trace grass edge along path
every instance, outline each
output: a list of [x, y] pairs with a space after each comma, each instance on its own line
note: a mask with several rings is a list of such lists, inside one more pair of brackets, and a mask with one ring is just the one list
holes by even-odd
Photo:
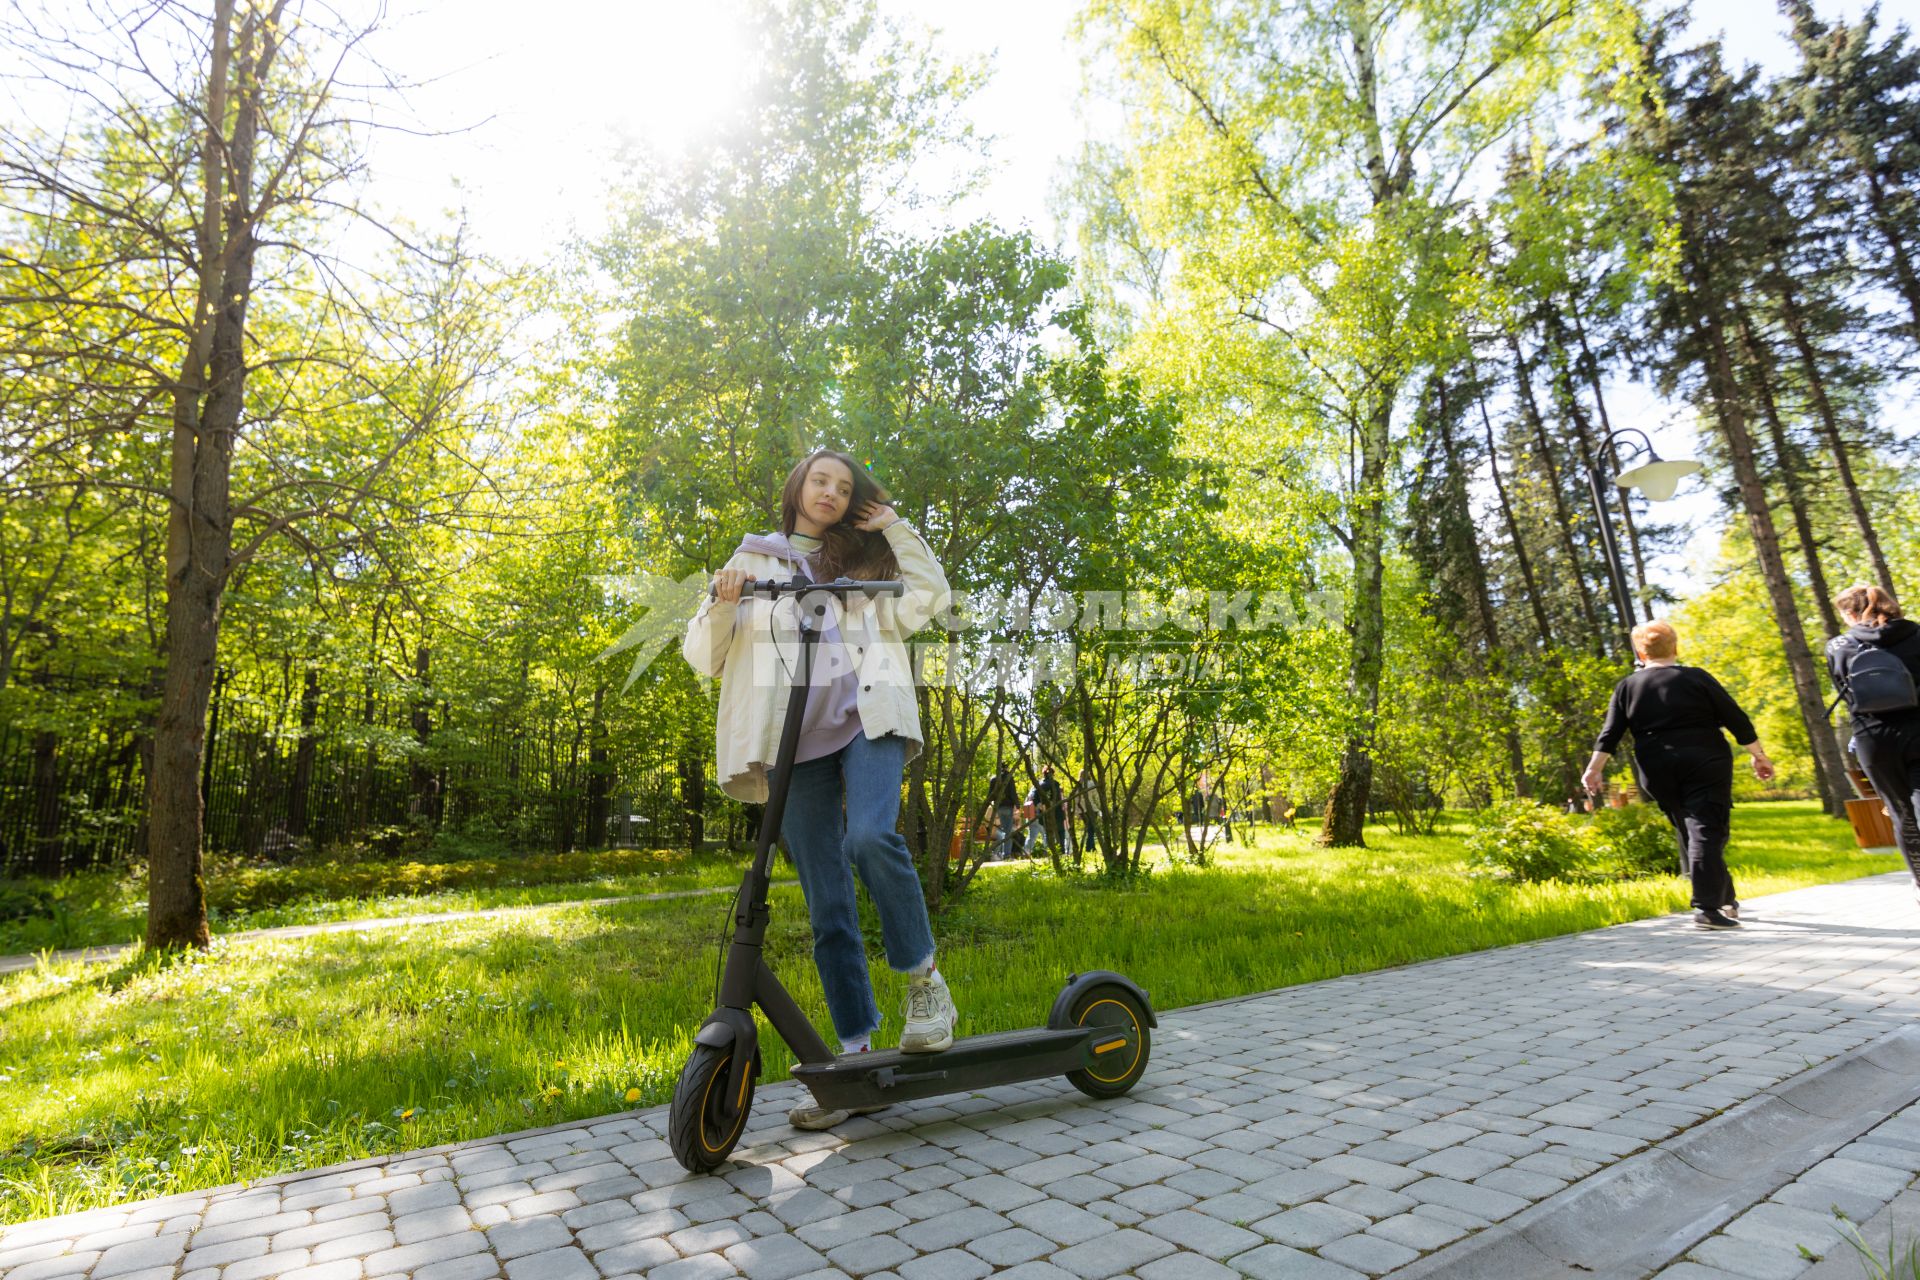
[[[563, 908], [515, 917], [218, 945], [205, 956], [134, 958], [118, 966], [47, 965], [0, 981], [0, 1083], [11, 1103], [0, 1119], [0, 1222], [24, 1219], [654, 1106], [668, 1098], [693, 1030], [708, 1011], [727, 900], [716, 897]], [[937, 923], [942, 969], [955, 989], [967, 1035], [1033, 1024], [1069, 971], [1102, 965], [1130, 973], [1166, 1009], [1580, 931], [1676, 911], [1686, 902], [1677, 877], [1597, 885], [1512, 885], [1464, 876], [1458, 832], [1408, 840], [1374, 827], [1371, 850], [1323, 850], [1294, 835], [1227, 852], [1213, 869], [1168, 868], [1126, 888], [1056, 878], [1038, 868], [1000, 867]], [[1897, 869], [1898, 858], [1858, 853], [1846, 828], [1802, 803], [1741, 807], [1733, 861], [1744, 897]], [[825, 1024], [801, 898], [789, 888], [775, 893], [767, 954], [804, 1008]], [[904, 988], [875, 958], [876, 990], [894, 1035]], [[791, 1058], [771, 1035], [763, 1041], [764, 1079], [784, 1079]]]

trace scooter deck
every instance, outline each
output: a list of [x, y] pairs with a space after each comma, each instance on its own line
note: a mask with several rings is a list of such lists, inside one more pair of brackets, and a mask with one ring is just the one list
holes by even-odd
[[875, 1106], [1066, 1074], [1090, 1066], [1099, 1052], [1110, 1052], [1137, 1039], [1134, 1030], [1109, 1026], [1078, 1026], [1061, 1029], [1032, 1028], [957, 1039], [948, 1049], [934, 1053], [903, 1053], [897, 1050], [840, 1056], [827, 1063], [795, 1065], [792, 1075], [807, 1086], [821, 1106], [831, 1108]]

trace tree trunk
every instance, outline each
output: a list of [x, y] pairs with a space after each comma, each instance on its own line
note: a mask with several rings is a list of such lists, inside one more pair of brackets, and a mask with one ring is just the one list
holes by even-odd
[[1361, 472], [1353, 499], [1352, 545], [1353, 577], [1350, 661], [1347, 695], [1353, 716], [1347, 731], [1339, 775], [1326, 805], [1320, 844], [1334, 847], [1362, 847], [1373, 772], [1371, 749], [1378, 712], [1379, 686], [1383, 668], [1384, 610], [1382, 595], [1385, 524], [1385, 489], [1391, 440], [1392, 390], [1381, 389], [1378, 400], [1360, 426]]
[[705, 788], [704, 753], [695, 742], [683, 744], [680, 765], [681, 797], [687, 824], [689, 852], [697, 857], [704, 841]]
[[[1505, 671], [1504, 650], [1498, 628], [1485, 566], [1466, 499], [1465, 475], [1459, 455], [1447, 402], [1447, 389], [1444, 380], [1436, 379], [1439, 400], [1438, 427], [1449, 470], [1449, 500], [1459, 504], [1458, 517], [1468, 531], [1461, 548], [1468, 573], [1476, 610], [1484, 640], [1486, 672], [1498, 677]], [[1511, 692], [1506, 695], [1507, 711], [1504, 738], [1508, 750], [1514, 795], [1525, 798], [1531, 790], [1525, 767], [1524, 749], [1512, 711]]]
[[1916, 276], [1908, 249], [1890, 210], [1881, 177], [1869, 148], [1868, 154], [1862, 157], [1862, 169], [1867, 182], [1873, 223], [1886, 243], [1893, 270], [1896, 290], [1909, 306], [1915, 341], [1920, 343], [1920, 277]]
[[[1580, 349], [1579, 364], [1591, 391], [1605, 444], [1606, 458], [1616, 476], [1621, 470], [1621, 461], [1616, 444], [1612, 440], [1613, 430], [1602, 388], [1598, 362], [1590, 346], [1576, 298], [1569, 292], [1569, 314]], [[1621, 511], [1634, 568], [1638, 596], [1645, 621], [1654, 619], [1653, 606], [1646, 572], [1645, 557], [1630, 499], [1621, 494]]]
[[427, 644], [422, 643], [417, 647], [415, 663], [415, 687], [410, 722], [417, 749], [413, 756], [409, 770], [410, 799], [407, 812], [429, 824], [437, 820], [435, 801], [436, 779], [426, 755], [432, 735], [431, 650]]
[[1782, 486], [1793, 519], [1812, 594], [1821, 615], [1825, 635], [1828, 640], [1840, 634], [1841, 628], [1822, 563], [1804, 489], [1805, 459], [1782, 423], [1768, 368], [1769, 354], [1761, 342], [1746, 307], [1735, 308], [1754, 375], [1754, 379], [1778, 463]]
[[277, 51], [276, 23], [249, 19], [234, 77], [233, 136], [223, 139], [219, 129], [228, 119], [229, 30], [234, 0], [216, 0], [202, 160], [204, 204], [197, 234], [200, 278], [193, 336], [174, 398], [166, 572], [167, 598], [167, 660], [148, 796], [149, 888], [146, 942], [148, 949], [205, 948], [209, 941], [202, 873], [204, 810], [197, 784], [232, 547], [230, 475], [234, 442], [244, 403], [246, 318], [255, 248], [251, 179], [261, 104], [256, 96]]
[[1824, 806], [1831, 815], [1843, 817], [1847, 777], [1836, 740], [1827, 723], [1815, 667], [1784, 564], [1764, 484], [1759, 472], [1720, 318], [1709, 309], [1696, 320], [1705, 339], [1710, 391], [1746, 512], [1759, 566], [1782, 638], [1797, 701], [1815, 760], [1816, 784]]
[[1543, 648], [1551, 649], [1554, 643], [1552, 630], [1535, 577], [1531, 561], [1499, 469], [1498, 458], [1498, 444], [1485, 403], [1484, 393], [1475, 372], [1476, 398], [1487, 439], [1489, 463], [1493, 485], [1507, 530], [1514, 547], [1516, 564], [1526, 590], [1527, 598]]
[[1817, 351], [1812, 344], [1798, 299], [1786, 276], [1776, 277], [1776, 292], [1815, 407], [1815, 418], [1832, 454], [1855, 523], [1867, 552], [1878, 585], [1891, 595], [1895, 594], [1892, 575], [1853, 470], [1848, 448], [1839, 428], [1838, 415], [1828, 394]]
[[1555, 513], [1555, 521], [1568, 561], [1568, 570], [1577, 590], [1581, 611], [1596, 645], [1596, 653], [1604, 657], [1605, 650], [1599, 619], [1582, 567], [1583, 559], [1573, 539], [1574, 520], [1566, 504], [1546, 427], [1533, 393], [1529, 369], [1517, 336], [1509, 331], [1506, 336], [1514, 367], [1518, 398], [1525, 418], [1533, 433]]
[[610, 771], [609, 764], [610, 754], [603, 714], [603, 705], [606, 686], [603, 682], [596, 684], [592, 712], [587, 787], [587, 827], [585, 840], [587, 847], [597, 849], [605, 846], [609, 811]]
[[315, 728], [320, 697], [319, 679], [316, 668], [309, 666], [305, 669], [301, 701], [299, 738], [296, 750], [289, 799], [288, 831], [293, 837], [304, 838], [308, 835], [310, 794], [317, 747]]

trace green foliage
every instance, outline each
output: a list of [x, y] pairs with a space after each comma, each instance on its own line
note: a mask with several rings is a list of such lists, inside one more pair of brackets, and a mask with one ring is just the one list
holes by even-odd
[[1587, 823], [1584, 838], [1593, 852], [1596, 865], [1612, 874], [1628, 877], [1673, 875], [1679, 865], [1675, 830], [1662, 813], [1652, 804], [1630, 803], [1618, 808], [1604, 807], [1597, 809]]
[[1529, 800], [1515, 799], [1498, 804], [1483, 815], [1465, 842], [1469, 864], [1479, 873], [1527, 883], [1550, 881], [1575, 882], [1591, 878], [1595, 853], [1583, 839], [1580, 826], [1567, 814]]

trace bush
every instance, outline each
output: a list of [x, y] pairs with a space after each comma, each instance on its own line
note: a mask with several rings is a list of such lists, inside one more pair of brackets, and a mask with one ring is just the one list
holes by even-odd
[[1591, 878], [1595, 858], [1570, 816], [1532, 801], [1515, 799], [1502, 802], [1489, 809], [1465, 840], [1469, 863], [1477, 873], [1527, 882], [1551, 880], [1578, 880]]
[[1528, 800], [1509, 800], [1487, 810], [1465, 841], [1475, 873], [1526, 882], [1554, 880], [1570, 882], [1641, 878], [1674, 874], [1677, 867], [1677, 849], [1672, 827], [1655, 806], [1634, 803], [1619, 809], [1602, 808], [1589, 817], [1576, 817]]
[[39, 918], [51, 918], [55, 915], [53, 895], [45, 888], [0, 882], [0, 923]]
[[1676, 838], [1672, 826], [1655, 806], [1647, 804], [1629, 804], [1619, 809], [1605, 808], [1594, 813], [1586, 835], [1597, 859], [1622, 878], [1635, 878], [1675, 874], [1679, 866]]

